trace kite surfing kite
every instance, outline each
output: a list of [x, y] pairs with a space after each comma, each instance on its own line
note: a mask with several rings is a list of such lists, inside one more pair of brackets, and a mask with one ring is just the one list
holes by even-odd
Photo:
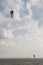
[[14, 15], [14, 11], [12, 9], [10, 12], [11, 17], [15, 16]]

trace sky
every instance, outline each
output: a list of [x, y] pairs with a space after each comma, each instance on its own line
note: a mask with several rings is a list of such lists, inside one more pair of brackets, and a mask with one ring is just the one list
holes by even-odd
[[[0, 58], [33, 58], [34, 53], [35, 54], [37, 58], [43, 58], [43, 0], [0, 0]], [[14, 11], [14, 15], [13, 18], [11, 17], [10, 12], [12, 9]]]

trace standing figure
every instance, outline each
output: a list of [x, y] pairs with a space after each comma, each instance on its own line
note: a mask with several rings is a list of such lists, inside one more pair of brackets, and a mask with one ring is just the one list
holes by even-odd
[[33, 57], [35, 58], [36, 57], [34, 53]]

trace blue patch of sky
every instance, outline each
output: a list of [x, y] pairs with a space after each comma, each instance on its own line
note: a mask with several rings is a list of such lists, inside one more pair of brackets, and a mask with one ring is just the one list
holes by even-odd
[[15, 20], [16, 21], [12, 21], [12, 25], [13, 23], [16, 27], [17, 23], [19, 26], [19, 22]]
[[26, 5], [29, 0], [22, 0], [24, 6], [26, 9]]
[[18, 27], [20, 25], [18, 21], [14, 20], [16, 21], [11, 21], [11, 24], [10, 24], [12, 28]]
[[18, 29], [13, 32], [13, 33], [15, 36], [20, 35], [24, 35], [28, 33], [27, 29], [18, 30]]
[[10, 18], [10, 13], [8, 11], [8, 14], [5, 14], [6, 17]]
[[29, 15], [29, 11], [26, 7], [27, 0], [22, 0], [22, 7], [20, 9], [19, 14], [20, 12], [20, 17], [24, 17], [28, 15]]
[[22, 0], [22, 1], [24, 5], [24, 7], [26, 7], [28, 0]]
[[10, 18], [10, 14], [9, 11], [7, 15], [7, 12], [5, 13], [4, 14], [5, 6], [6, 5], [4, 0], [3, 0], [1, 1], [0, 2], [0, 13], [1, 11], [4, 15], [5, 16]]
[[3, 4], [6, 4], [4, 3], [5, 1], [4, 0], [0, 0], [0, 11], [3, 12], [4, 8]]
[[23, 4], [23, 7], [27, 7], [26, 6], [27, 1], [26, 0], [22, 0]]
[[25, 8], [21, 8], [20, 11], [20, 17], [24, 17], [30, 14], [28, 9], [27, 8], [23, 9]]
[[[12, 19], [11, 23], [7, 22], [0, 24], [0, 28], [10, 29], [15, 28], [21, 25], [20, 22], [16, 21], [17, 20], [13, 21]], [[12, 27], [7, 26], [10, 25]]]
[[6, 14], [3, 12], [5, 8], [5, 7], [2, 6], [4, 5], [0, 4], [0, 12], [1, 12], [5, 15], [3, 16], [10, 17], [9, 14], [10, 13], [7, 14], [6, 12]]
[[0, 11], [3, 12], [4, 8], [0, 3]]
[[0, 25], [0, 28], [4, 28], [8, 29], [8, 24], [6, 23], [4, 23]]

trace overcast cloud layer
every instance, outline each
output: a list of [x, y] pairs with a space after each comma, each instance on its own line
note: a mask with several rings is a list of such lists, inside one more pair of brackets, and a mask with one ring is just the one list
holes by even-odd
[[[36, 54], [36, 57], [43, 57], [43, 0], [0, 0], [0, 58], [12, 58], [10, 57], [17, 58], [26, 58], [33, 57], [33, 54]], [[14, 17], [12, 18], [11, 19], [10, 12], [12, 10], [14, 10]]]

